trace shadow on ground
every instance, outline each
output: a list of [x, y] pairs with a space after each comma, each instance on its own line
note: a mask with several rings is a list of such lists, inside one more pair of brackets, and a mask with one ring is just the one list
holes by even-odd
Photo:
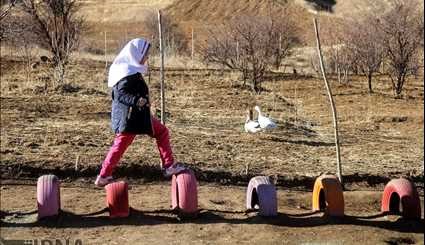
[[[328, 216], [321, 212], [308, 212], [295, 214], [281, 213], [274, 217], [262, 217], [255, 214], [255, 211], [239, 211], [208, 209], [201, 209], [197, 217], [187, 218], [180, 217], [175, 211], [162, 209], [150, 211], [144, 211], [131, 208], [129, 217], [123, 218], [110, 218], [108, 214], [108, 209], [106, 208], [96, 212], [85, 214], [77, 214], [64, 210], [57, 216], [26, 223], [22, 222], [17, 222], [25, 216], [31, 216], [35, 219], [37, 211], [34, 211], [22, 213], [18, 212], [10, 213], [1, 211], [0, 215], [2, 219], [1, 224], [2, 227], [26, 227], [77, 228], [99, 227], [108, 226], [131, 225], [138, 226], [151, 225], [193, 223], [198, 224], [214, 224], [218, 223], [239, 224], [266, 224], [287, 227], [311, 227], [345, 225], [350, 225], [374, 227], [404, 233], [423, 233], [424, 229], [424, 219], [418, 220], [408, 220], [401, 217], [395, 221], [381, 220], [376, 220], [386, 216], [382, 213], [370, 216], [352, 216], [348, 215], [338, 218]], [[13, 217], [19, 217], [14, 220]]]

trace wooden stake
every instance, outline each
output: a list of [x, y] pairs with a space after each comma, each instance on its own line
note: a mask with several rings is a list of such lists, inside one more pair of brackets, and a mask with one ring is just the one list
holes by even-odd
[[107, 58], [107, 35], [105, 30], [104, 33], [104, 56], [105, 66], [105, 70], [106, 70], [108, 65]]
[[193, 67], [194, 57], [194, 30], [192, 26], [191, 33], [191, 57], [192, 65]]
[[239, 61], [239, 43], [237, 40], [236, 45], [236, 57], [238, 63]]
[[78, 168], [80, 156], [78, 154], [75, 161], [75, 166], [74, 167], [75, 171], [78, 171]]
[[314, 17], [313, 19], [316, 37], [317, 48], [318, 56], [319, 56], [320, 66], [323, 77], [327, 91], [332, 111], [333, 117], [334, 130], [335, 138], [336, 149], [337, 163], [337, 175], [342, 185], [343, 182], [342, 177], [342, 173], [340, 155], [340, 151], [339, 140], [338, 131], [337, 114], [334, 101], [333, 99], [332, 92], [327, 79], [325, 69], [323, 62], [323, 59], [319, 34], [317, 23], [317, 19]]
[[161, 123], [165, 125], [165, 100], [164, 81], [164, 53], [163, 42], [162, 27], [162, 23], [161, 12], [162, 11], [158, 10], [159, 39], [160, 59], [160, 86], [161, 92], [160, 91], [161, 108]]

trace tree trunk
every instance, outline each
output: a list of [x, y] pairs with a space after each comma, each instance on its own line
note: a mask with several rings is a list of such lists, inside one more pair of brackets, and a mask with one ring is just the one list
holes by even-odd
[[337, 71], [338, 81], [340, 85], [342, 83], [341, 74], [341, 70], [339, 66], [338, 66]]
[[65, 74], [65, 64], [62, 64], [64, 63], [60, 61], [55, 65], [54, 70], [54, 78], [56, 83], [58, 84], [62, 84], [64, 82]]

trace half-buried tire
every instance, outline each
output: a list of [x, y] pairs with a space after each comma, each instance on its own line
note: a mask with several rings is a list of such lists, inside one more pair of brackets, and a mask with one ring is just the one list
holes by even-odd
[[344, 216], [344, 204], [343, 189], [341, 184], [339, 180], [336, 176], [332, 175], [322, 175], [316, 179], [314, 186], [312, 198], [312, 207], [313, 211], [323, 211], [330, 216]]
[[129, 208], [128, 187], [128, 183], [124, 181], [117, 181], [119, 182], [114, 182], [109, 184], [105, 186], [106, 194], [106, 198], [107, 206], [109, 210], [109, 213], [111, 218], [122, 217], [128, 217], [129, 215]]
[[[394, 179], [388, 182], [384, 189], [381, 204], [381, 211], [385, 213], [392, 214], [401, 214], [404, 218], [413, 219], [421, 219], [421, 208], [419, 195], [413, 183], [407, 179], [401, 178], [399, 179]], [[401, 206], [401, 212], [399, 211]]]
[[44, 175], [39, 177], [37, 183], [37, 197], [38, 215], [38, 219], [45, 217], [55, 216], [59, 214], [60, 206], [60, 182], [58, 178], [54, 175]]
[[198, 206], [197, 181], [193, 171], [188, 169], [176, 175], [172, 175], [171, 186], [171, 205], [172, 209], [178, 211], [181, 215], [191, 217], [195, 216], [198, 212]]
[[277, 195], [276, 188], [270, 181], [269, 177], [265, 176], [258, 176], [251, 179], [248, 185], [246, 196], [246, 208], [249, 210], [255, 209], [259, 209], [259, 216], [277, 216]]

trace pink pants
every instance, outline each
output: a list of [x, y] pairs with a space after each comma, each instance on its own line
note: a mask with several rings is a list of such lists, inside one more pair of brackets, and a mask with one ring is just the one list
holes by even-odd
[[[136, 135], [129, 133], [120, 133], [115, 135], [114, 142], [107, 155], [102, 165], [100, 176], [103, 177], [111, 176], [114, 169], [118, 163], [120, 159], [128, 147], [133, 141]], [[159, 150], [162, 166], [164, 168], [171, 166], [174, 162], [174, 160], [169, 138], [169, 133], [168, 128], [163, 125], [158, 119], [152, 117], [153, 136], [152, 137], [156, 139], [156, 142]]]

